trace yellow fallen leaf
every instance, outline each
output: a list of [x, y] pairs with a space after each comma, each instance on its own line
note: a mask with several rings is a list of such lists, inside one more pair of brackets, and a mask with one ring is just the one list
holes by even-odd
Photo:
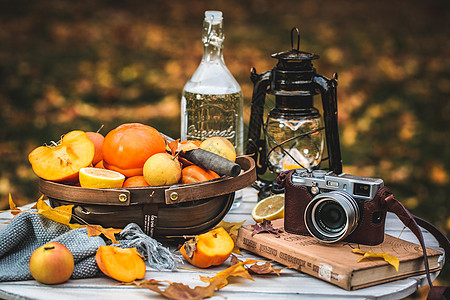
[[[38, 214], [40, 214], [54, 221], [62, 224], [67, 225], [72, 229], [86, 227], [88, 235], [88, 237], [94, 236], [98, 236], [102, 234], [109, 239], [114, 243], [118, 243], [115, 238], [114, 234], [122, 231], [122, 229], [107, 228], [107, 230], [100, 225], [86, 225], [76, 224], [70, 223], [72, 216], [72, 209], [75, 205], [65, 205], [54, 208], [50, 206], [43, 200], [44, 196], [41, 196], [36, 203], [32, 208], [38, 210]], [[11, 195], [9, 195], [9, 203], [11, 212], [14, 216], [21, 212], [22, 212], [16, 205], [13, 201]]]
[[[250, 273], [259, 274], [259, 275], [266, 274], [270, 274], [274, 273], [279, 276], [280, 272], [284, 269], [291, 268], [293, 268], [288, 266], [283, 268], [273, 268], [271, 263], [273, 262], [269, 261], [265, 261], [250, 259], [246, 259], [244, 262], [239, 259], [234, 255], [232, 255], [230, 260], [230, 264], [233, 265], [233, 264], [242, 263]], [[262, 264], [256, 264], [260, 262], [265, 262]]]
[[14, 217], [18, 214], [22, 212], [16, 205], [12, 199], [11, 193], [9, 193], [9, 204], [11, 213]]
[[[150, 279], [151, 280], [137, 281], [128, 284], [130, 285], [134, 285], [141, 288], [147, 288], [151, 290], [160, 294], [166, 298], [170, 299], [191, 300], [196, 300], [208, 298], [213, 297], [216, 289], [218, 290], [221, 285], [222, 287], [224, 279], [217, 279], [210, 282], [208, 286], [197, 286], [191, 289], [189, 286], [182, 283], [173, 282]], [[166, 285], [166, 287], [163, 291], [160, 286]]]
[[43, 199], [43, 195], [38, 199], [36, 207], [37, 206], [38, 213], [52, 220], [66, 225], [70, 225], [70, 221], [72, 217], [72, 209], [75, 205], [67, 205], [59, 206], [55, 208], [53, 208], [46, 203]]
[[364, 255], [366, 251], [363, 250], [358, 248], [356, 248], [351, 250], [353, 251], [351, 252]]
[[104, 228], [100, 225], [85, 225], [88, 233], [88, 237], [94, 236], [98, 236], [102, 234], [116, 244], [118, 243], [114, 235], [115, 233], [119, 233], [123, 230], [121, 229], [108, 228], [106, 229]]
[[224, 270], [218, 273], [213, 277], [204, 276], [200, 276], [200, 279], [205, 282], [212, 282], [218, 279], [224, 279], [222, 284], [216, 288], [220, 289], [227, 285], [228, 283], [227, 277], [232, 276], [237, 276], [249, 279], [253, 281], [254, 280], [245, 268], [243, 264], [243, 262], [238, 262], [240, 263], [235, 264]]
[[260, 262], [264, 262], [263, 260], [259, 260], [251, 259], [248, 258], [244, 261], [243, 261], [238, 258], [233, 254], [232, 253], [230, 260], [230, 265], [233, 265], [241, 262], [244, 266], [246, 265], [255, 264]]
[[375, 253], [371, 251], [366, 251], [359, 249], [352, 249], [353, 254], [354, 253], [361, 254], [364, 256], [357, 260], [359, 262], [367, 258], [381, 258], [383, 259], [390, 264], [395, 267], [395, 268], [398, 273], [399, 265], [399, 259], [395, 256], [385, 253]]

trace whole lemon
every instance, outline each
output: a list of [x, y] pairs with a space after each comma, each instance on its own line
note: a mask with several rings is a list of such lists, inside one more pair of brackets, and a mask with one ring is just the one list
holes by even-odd
[[214, 153], [227, 159], [233, 162], [235, 162], [236, 158], [236, 150], [233, 144], [227, 139], [223, 137], [215, 136], [217, 137], [212, 137], [205, 140], [200, 144], [200, 149], [201, 149]]

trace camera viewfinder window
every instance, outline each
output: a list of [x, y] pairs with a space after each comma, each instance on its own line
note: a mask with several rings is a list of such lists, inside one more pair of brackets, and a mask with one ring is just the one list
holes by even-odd
[[357, 196], [361, 196], [368, 197], [370, 196], [370, 186], [366, 184], [362, 184], [356, 183], [354, 185], [354, 189], [353, 194]]

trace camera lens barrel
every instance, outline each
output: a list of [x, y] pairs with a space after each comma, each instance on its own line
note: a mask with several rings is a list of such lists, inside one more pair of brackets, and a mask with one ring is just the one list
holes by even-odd
[[356, 229], [360, 216], [359, 206], [356, 200], [349, 194], [343, 191], [332, 191], [330, 192], [322, 193], [314, 197], [308, 204], [305, 210], [304, 218], [306, 227], [309, 233], [320, 241], [328, 243], [332, 243], [340, 241], [344, 239]]

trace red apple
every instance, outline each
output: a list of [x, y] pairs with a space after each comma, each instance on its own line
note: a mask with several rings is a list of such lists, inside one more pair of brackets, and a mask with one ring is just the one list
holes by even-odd
[[33, 278], [38, 281], [45, 284], [56, 284], [66, 282], [71, 276], [74, 269], [74, 261], [73, 256], [69, 249], [63, 245], [57, 242], [50, 242], [36, 249], [32, 254], [30, 258], [29, 265], [30, 272]]

